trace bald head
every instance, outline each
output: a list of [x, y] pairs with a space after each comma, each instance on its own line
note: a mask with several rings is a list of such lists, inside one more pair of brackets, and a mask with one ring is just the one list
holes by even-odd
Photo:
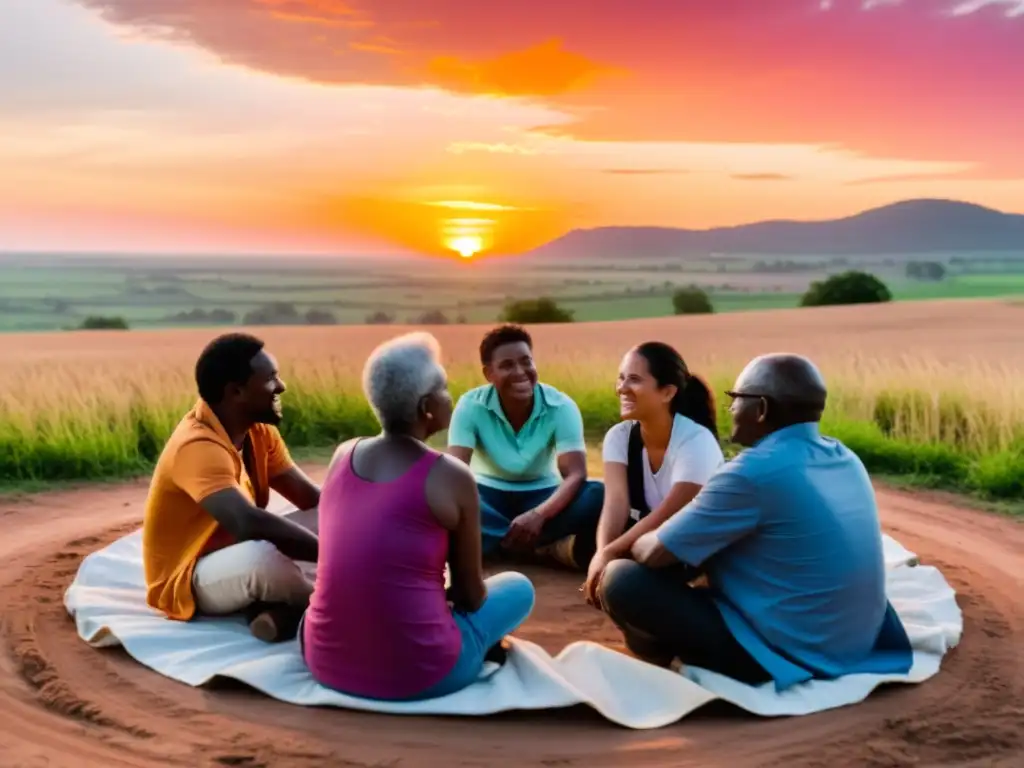
[[780, 403], [789, 403], [824, 407], [827, 391], [824, 379], [817, 367], [807, 357], [786, 353], [777, 353], [760, 356], [754, 359], [744, 368], [736, 382], [736, 390], [740, 392], [755, 393], [769, 397]]
[[751, 446], [770, 433], [796, 424], [820, 421], [826, 402], [826, 386], [820, 371], [809, 359], [795, 354], [777, 353], [757, 357], [750, 362], [739, 375], [732, 393], [734, 399], [730, 411], [733, 422], [731, 439], [741, 445]]

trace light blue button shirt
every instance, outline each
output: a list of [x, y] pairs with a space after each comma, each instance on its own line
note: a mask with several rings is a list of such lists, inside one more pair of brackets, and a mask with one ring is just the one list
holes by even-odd
[[799, 424], [773, 433], [722, 467], [687, 506], [658, 529], [658, 540], [678, 559], [693, 566], [705, 566], [725, 622], [739, 642], [773, 678], [778, 691], [813, 678], [833, 678], [852, 673], [905, 674], [912, 666], [912, 651], [905, 630], [886, 597], [883, 547], [874, 491], [861, 460], [840, 442], [820, 435], [817, 424]]
[[534, 389], [534, 404], [530, 416], [518, 433], [514, 431], [502, 409], [496, 389], [490, 384], [468, 391], [457, 401], [448, 431], [448, 446], [473, 449], [470, 466], [479, 484], [501, 490], [524, 491], [548, 488], [559, 485], [562, 479], [557, 467], [557, 455], [586, 450], [582, 416], [576, 403], [568, 396], [551, 386], [539, 382]]

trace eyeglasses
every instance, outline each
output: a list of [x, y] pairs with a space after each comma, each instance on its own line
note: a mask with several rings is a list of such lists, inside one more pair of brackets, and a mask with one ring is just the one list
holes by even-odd
[[771, 395], [753, 392], [740, 392], [728, 390], [724, 394], [733, 399], [762, 399], [769, 403], [779, 406], [794, 407], [824, 407], [824, 401], [796, 399], [794, 398], [785, 398], [781, 399]]
[[775, 400], [771, 395], [747, 392], [739, 392], [728, 390], [724, 392], [729, 397], [733, 399], [746, 398], [756, 399]]

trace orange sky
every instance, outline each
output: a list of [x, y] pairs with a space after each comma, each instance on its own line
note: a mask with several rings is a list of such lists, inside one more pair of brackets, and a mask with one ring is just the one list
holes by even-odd
[[1020, 212], [1024, 207], [1024, 0], [571, 0], [498, 4], [455, 0], [36, 0], [7, 0], [0, 46], [0, 249], [176, 251], [429, 252], [521, 252], [575, 227], [641, 224], [706, 227], [779, 217], [809, 219], [839, 216], [910, 197], [948, 197]]

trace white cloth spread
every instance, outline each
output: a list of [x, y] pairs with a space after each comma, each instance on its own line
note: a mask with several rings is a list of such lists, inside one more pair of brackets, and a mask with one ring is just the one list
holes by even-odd
[[326, 706], [400, 714], [480, 716], [510, 710], [530, 710], [589, 705], [613, 723], [638, 730], [667, 726], [714, 699], [723, 699], [756, 715], [771, 716], [806, 714], [860, 702], [882, 683], [918, 683], [937, 674], [944, 654], [960, 640], [964, 622], [954, 592], [938, 570], [928, 565], [913, 565], [915, 556], [890, 537], [885, 537], [888, 594], [912, 641], [915, 662], [908, 675], [856, 675], [832, 681], [814, 681], [777, 694], [772, 684], [752, 688], [711, 672], [691, 668], [680, 674], [654, 666], [589, 641], [573, 642], [553, 658], [536, 644], [514, 638], [507, 663], [500, 668], [488, 664], [475, 684], [445, 698], [409, 703], [392, 703], [364, 700], [337, 693], [316, 683], [301, 660], [297, 641], [269, 645], [252, 637], [241, 618], [202, 618], [186, 623], [169, 620], [146, 606], [140, 532], [136, 531], [85, 557], [65, 596], [65, 607], [74, 618], [81, 639], [97, 648], [121, 644], [130, 656], [156, 672], [192, 686], [202, 686], [216, 676], [236, 679], [274, 698], [297, 705]]

